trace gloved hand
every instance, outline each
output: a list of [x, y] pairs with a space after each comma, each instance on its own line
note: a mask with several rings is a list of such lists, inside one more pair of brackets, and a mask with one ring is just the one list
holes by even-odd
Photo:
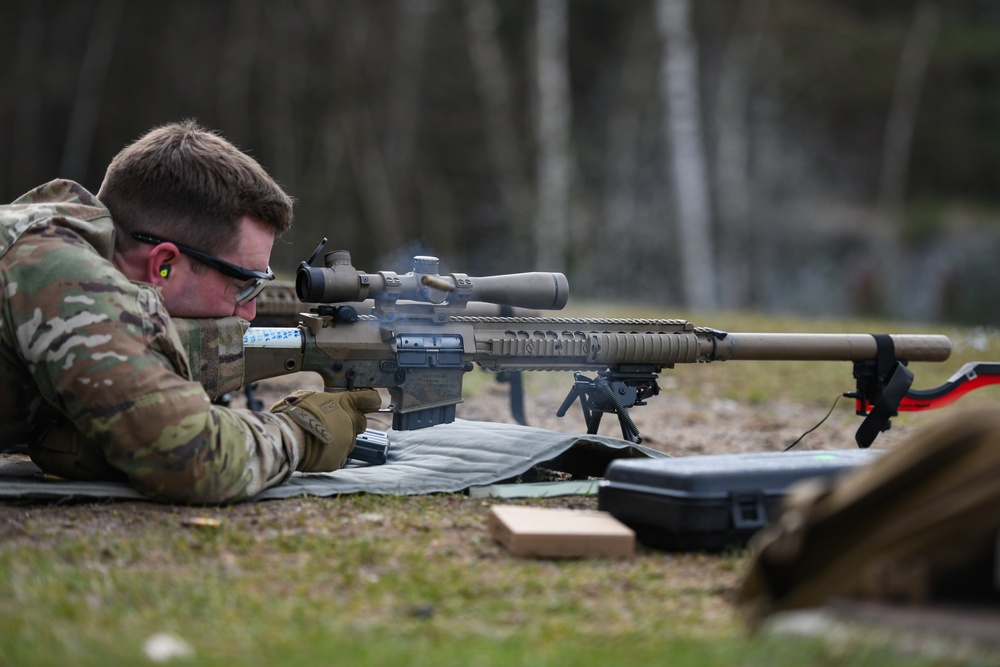
[[271, 407], [271, 413], [286, 415], [306, 433], [303, 456], [296, 469], [301, 472], [326, 472], [336, 470], [342, 467], [355, 444], [355, 438], [367, 428], [367, 419], [365, 413], [376, 411], [381, 407], [381, 397], [374, 388], [350, 391], [330, 392], [297, 391]]

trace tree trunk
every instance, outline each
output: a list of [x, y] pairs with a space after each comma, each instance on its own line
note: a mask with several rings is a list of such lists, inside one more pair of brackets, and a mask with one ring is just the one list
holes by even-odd
[[754, 256], [755, 232], [753, 228], [750, 169], [751, 134], [750, 125], [750, 70], [757, 57], [762, 38], [761, 23], [768, 9], [768, 0], [743, 0], [738, 9], [734, 27], [723, 56], [715, 114], [715, 176], [717, 213], [720, 233], [719, 244], [719, 283], [726, 286], [719, 296], [721, 305], [726, 308], [745, 308], [751, 302], [754, 279]]
[[940, 7], [933, 0], [921, 0], [915, 10], [913, 21], [902, 50], [885, 129], [878, 199], [879, 214], [888, 232], [888, 237], [884, 247], [880, 249], [882, 296], [888, 314], [892, 316], [919, 317], [934, 317], [933, 307], [928, 303], [921, 303], [920, 292], [913, 294], [903, 302], [902, 298], [906, 269], [903, 248], [903, 220], [913, 132], [920, 101], [920, 93], [940, 24]]
[[123, 10], [123, 0], [101, 0], [88, 35], [88, 39], [77, 81], [76, 93], [68, 124], [68, 132], [60, 168], [60, 176], [86, 182], [88, 166], [96, 128], [100, 115], [101, 102], [110, 66], [115, 40]]
[[371, 111], [377, 104], [368, 98], [361, 80], [366, 73], [364, 45], [370, 29], [372, 6], [367, 3], [350, 3], [334, 5], [318, 0], [307, 5], [313, 16], [338, 35], [335, 43], [346, 53], [343, 63], [337, 60], [337, 54], [332, 54], [330, 70], [331, 114], [342, 138], [346, 157], [353, 176], [367, 238], [379, 239], [379, 249], [386, 252], [403, 245], [406, 240], [397, 214], [395, 193], [379, 139], [377, 123]]
[[[387, 103], [388, 121], [385, 128], [384, 152], [394, 193], [399, 205], [396, 210], [401, 226], [406, 229], [415, 229], [419, 217], [416, 213], [417, 202], [413, 198], [414, 159], [419, 120], [420, 102], [420, 86], [424, 70], [425, 48], [428, 18], [438, 5], [437, 0], [397, 0], [397, 32], [395, 53], [392, 60]], [[429, 229], [424, 227], [424, 235], [434, 237], [447, 236], [446, 230]], [[423, 222], [428, 226], [438, 227], [438, 220], [428, 216]]]
[[706, 160], [702, 136], [697, 47], [691, 25], [690, 0], [658, 0], [656, 5], [661, 36], [665, 42], [661, 66], [661, 90], [666, 108], [666, 132], [669, 139], [669, 158], [676, 200], [682, 288], [686, 306], [704, 311], [717, 309], [716, 285], [711, 234], [711, 218]]
[[922, 0], [916, 8], [912, 24], [901, 54], [884, 135], [882, 165], [879, 189], [879, 203], [881, 212], [896, 221], [905, 203], [905, 194], [909, 171], [909, 160], [914, 126], [919, 107], [921, 90], [940, 23], [940, 8], [934, 1]]
[[264, 130], [264, 137], [269, 150], [269, 168], [286, 189], [293, 194], [297, 191], [298, 175], [298, 160], [294, 116], [292, 105], [302, 88], [302, 73], [308, 62], [303, 46], [304, 28], [296, 18], [274, 5], [265, 5], [269, 27], [278, 37], [276, 44], [283, 44], [282, 52], [267, 59], [266, 97], [262, 109], [262, 126]]
[[225, 136], [239, 145], [246, 145], [251, 139], [251, 122], [250, 111], [252, 107], [250, 88], [256, 56], [261, 13], [262, 9], [260, 0], [232, 0], [230, 4], [230, 21], [222, 52], [218, 79], [216, 105], [220, 128]]
[[465, 16], [469, 50], [483, 107], [489, 155], [497, 175], [499, 193], [508, 227], [517, 233], [528, 228], [533, 216], [532, 194], [526, 174], [527, 169], [522, 142], [515, 128], [510, 80], [496, 32], [497, 28], [496, 9], [491, 0], [466, 0]]
[[648, 221], [640, 211], [640, 197], [649, 197], [648, 177], [643, 174], [640, 151], [645, 138], [642, 131], [642, 120], [648, 104], [652, 84], [656, 79], [656, 60], [649, 55], [657, 49], [658, 36], [645, 13], [634, 16], [627, 32], [625, 53], [616, 68], [615, 86], [610, 95], [607, 141], [602, 177], [603, 184], [602, 215], [593, 237], [596, 241], [588, 244], [588, 283], [599, 297], [613, 297], [636, 288], [633, 275], [621, 269], [627, 265], [638, 271], [651, 271], [646, 275], [669, 277], [669, 265], [652, 256], [650, 238], [640, 230]]
[[568, 0], [537, 0], [536, 88], [538, 101], [536, 133], [538, 145], [537, 169], [536, 254], [535, 266], [538, 270], [565, 271], [570, 247], [568, 211], [571, 165], [570, 144], [571, 104], [569, 87], [567, 43], [568, 23]]
[[[20, 195], [23, 190], [38, 184], [33, 181], [44, 177], [39, 176], [39, 155], [42, 101], [42, 87], [39, 83], [45, 68], [43, 45], [43, 36], [46, 25], [44, 5], [37, 0], [22, 0], [18, 5], [21, 14], [13, 56], [13, 86], [6, 101], [13, 105], [13, 122], [10, 128], [10, 152], [0, 150], [0, 154], [9, 156], [10, 160], [5, 166], [9, 172], [5, 184], [13, 190], [12, 197]], [[30, 180], [25, 182], [17, 176], [24, 173]]]

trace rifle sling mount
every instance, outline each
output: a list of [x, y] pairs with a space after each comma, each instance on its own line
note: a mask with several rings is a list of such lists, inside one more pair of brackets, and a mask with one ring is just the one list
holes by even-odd
[[891, 418], [897, 416], [900, 405], [913, 383], [914, 375], [906, 366], [906, 360], [896, 360], [894, 344], [890, 335], [873, 335], [876, 342], [876, 354], [875, 358], [854, 362], [854, 376], [856, 380], [856, 391], [844, 395], [856, 400], [856, 414], [866, 417], [854, 436], [859, 448], [869, 448], [878, 435], [891, 427]]

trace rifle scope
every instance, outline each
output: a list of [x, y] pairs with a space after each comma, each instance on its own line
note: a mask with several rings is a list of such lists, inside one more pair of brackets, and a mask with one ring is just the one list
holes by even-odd
[[458, 273], [438, 274], [439, 258], [428, 256], [413, 257], [413, 271], [401, 275], [387, 270], [371, 274], [359, 271], [352, 265], [349, 251], [327, 252], [323, 258], [325, 266], [315, 267], [304, 261], [299, 265], [296, 277], [296, 293], [299, 299], [308, 303], [350, 303], [373, 299], [377, 302], [413, 301], [442, 305], [463, 304], [474, 301], [540, 310], [562, 309], [569, 297], [568, 281], [563, 273], [534, 272], [478, 277]]

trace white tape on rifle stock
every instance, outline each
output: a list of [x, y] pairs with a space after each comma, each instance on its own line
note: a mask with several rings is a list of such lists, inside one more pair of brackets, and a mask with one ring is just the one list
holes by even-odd
[[302, 345], [301, 333], [298, 328], [284, 327], [251, 327], [246, 332], [243, 339], [244, 347], [261, 348], [280, 348], [299, 349]]

